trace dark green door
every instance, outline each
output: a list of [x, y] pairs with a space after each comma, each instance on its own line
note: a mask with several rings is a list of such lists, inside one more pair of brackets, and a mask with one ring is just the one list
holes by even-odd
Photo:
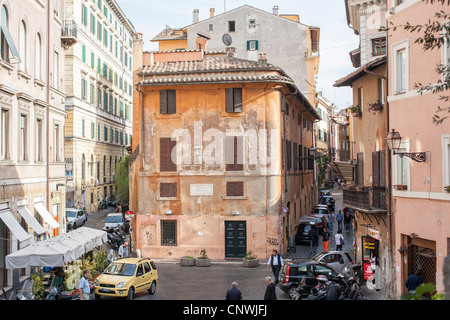
[[246, 251], [246, 221], [225, 221], [225, 258], [241, 258], [245, 257]]

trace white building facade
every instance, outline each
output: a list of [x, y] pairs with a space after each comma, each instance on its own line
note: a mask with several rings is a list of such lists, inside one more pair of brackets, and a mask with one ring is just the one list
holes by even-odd
[[9, 288], [31, 273], [29, 269], [11, 270], [5, 268], [5, 256], [27, 246], [34, 242], [63, 233], [65, 224], [64, 132], [66, 112], [64, 108], [65, 97], [64, 90], [64, 45], [69, 45], [63, 37], [67, 30], [62, 17], [61, 1], [28, 0], [24, 1], [0, 0], [1, 19], [0, 45], [0, 177], [0, 288]]
[[97, 211], [100, 200], [115, 194], [115, 171], [119, 162], [127, 154], [126, 147], [132, 143], [132, 97], [133, 93], [132, 74], [132, 52], [134, 28], [115, 0], [75, 0], [65, 2], [65, 15], [67, 20], [73, 20], [77, 27], [77, 43], [68, 50], [65, 61], [66, 73], [65, 77], [67, 122], [65, 133], [65, 150], [67, 189], [67, 207], [85, 207], [88, 212]]

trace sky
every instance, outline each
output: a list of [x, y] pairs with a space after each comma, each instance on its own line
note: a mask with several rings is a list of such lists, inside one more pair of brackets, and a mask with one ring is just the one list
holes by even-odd
[[144, 41], [144, 50], [157, 50], [158, 46], [149, 41], [168, 25], [173, 28], [182, 27], [192, 24], [193, 13], [194, 9], [199, 9], [201, 21], [209, 18], [210, 8], [215, 8], [215, 14], [217, 15], [244, 5], [249, 5], [271, 13], [274, 5], [278, 5], [280, 14], [298, 14], [302, 23], [320, 28], [320, 59], [317, 88], [327, 100], [333, 103], [340, 109], [346, 108], [352, 104], [352, 91], [350, 87], [337, 88], [333, 87], [335, 81], [347, 75], [355, 70], [351, 64], [349, 52], [358, 47], [359, 39], [347, 24], [344, 0], [212, 0], [167, 0], [163, 1], [145, 0], [116, 0], [122, 10], [131, 22], [137, 32], [143, 33]]

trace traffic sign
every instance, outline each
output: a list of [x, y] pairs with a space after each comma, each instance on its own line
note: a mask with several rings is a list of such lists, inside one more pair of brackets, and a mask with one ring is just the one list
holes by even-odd
[[283, 207], [282, 210], [283, 214], [287, 214], [289, 211], [288, 207]]
[[126, 220], [131, 221], [134, 217], [135, 215], [133, 211], [130, 210], [126, 212], [125, 215], [125, 219], [128, 219]]

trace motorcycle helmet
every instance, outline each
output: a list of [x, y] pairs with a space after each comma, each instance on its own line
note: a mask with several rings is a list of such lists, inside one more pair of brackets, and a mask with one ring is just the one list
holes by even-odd
[[318, 276], [317, 276], [316, 280], [320, 283], [326, 283], [324, 284], [328, 283], [328, 278], [326, 276], [320, 275]]

